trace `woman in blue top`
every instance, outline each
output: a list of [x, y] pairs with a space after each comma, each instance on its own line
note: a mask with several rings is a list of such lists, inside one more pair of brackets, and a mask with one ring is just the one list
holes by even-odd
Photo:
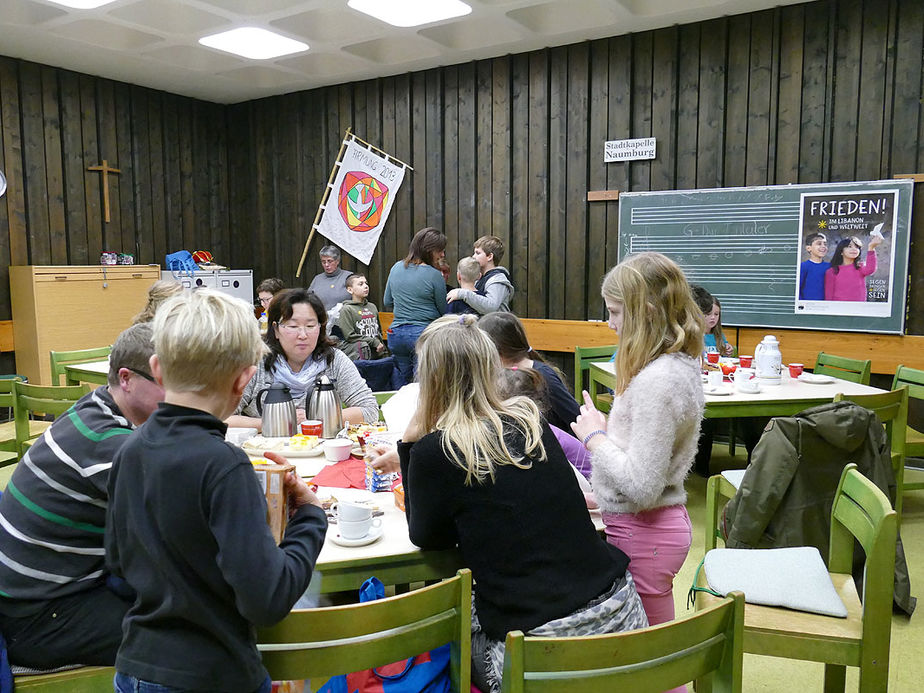
[[407, 256], [392, 267], [387, 280], [384, 297], [384, 308], [394, 310], [394, 319], [388, 331], [388, 346], [395, 359], [397, 368], [404, 383], [413, 382], [416, 365], [415, 345], [424, 328], [446, 312], [446, 285], [442, 274], [438, 268], [440, 260], [445, 258], [446, 236], [435, 228], [425, 227], [417, 232], [411, 242]]

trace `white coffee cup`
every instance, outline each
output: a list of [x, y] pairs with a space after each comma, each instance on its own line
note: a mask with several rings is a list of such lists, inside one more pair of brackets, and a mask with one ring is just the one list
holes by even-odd
[[346, 521], [342, 520], [338, 522], [339, 531], [342, 538], [352, 540], [357, 539], [361, 539], [367, 536], [373, 528], [379, 528], [382, 524], [382, 519], [369, 517], [365, 519], [357, 521]]
[[758, 393], [760, 390], [759, 382], [755, 377], [750, 379], [744, 379], [736, 381], [735, 385], [737, 390], [744, 393]]
[[707, 375], [708, 384], [712, 387], [721, 387], [723, 384], [723, 375], [721, 371], [709, 371]]
[[331, 512], [336, 516], [338, 523], [342, 523], [343, 521], [352, 522], [362, 521], [371, 519], [372, 515], [372, 509], [370, 506], [350, 501], [340, 501], [331, 505]]

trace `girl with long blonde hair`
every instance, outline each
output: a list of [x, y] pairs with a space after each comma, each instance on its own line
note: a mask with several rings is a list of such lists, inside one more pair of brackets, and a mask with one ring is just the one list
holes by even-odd
[[451, 315], [438, 319], [425, 329], [417, 343], [420, 392], [417, 410], [398, 445], [410, 539], [423, 549], [443, 549], [457, 546], [475, 581], [472, 632], [472, 678], [483, 691], [497, 692], [500, 688], [506, 632], [518, 629], [536, 636], [595, 634], [643, 627], [647, 622], [623, 552], [603, 542], [595, 531], [573, 471], [534, 402], [525, 397], [502, 398], [497, 387], [502, 366], [494, 343], [478, 326], [474, 315]]
[[592, 454], [592, 485], [604, 519], [608, 541], [629, 555], [634, 578], [651, 625], [674, 619], [672, 580], [688, 554], [692, 536], [683, 483], [695, 456], [704, 406], [700, 369], [704, 323], [682, 270], [672, 261], [659, 253], [644, 253], [632, 256], [615, 266], [603, 280], [602, 293], [609, 315], [609, 325], [619, 336], [615, 398], [608, 418], [598, 411], [585, 391], [581, 414], [571, 428]]

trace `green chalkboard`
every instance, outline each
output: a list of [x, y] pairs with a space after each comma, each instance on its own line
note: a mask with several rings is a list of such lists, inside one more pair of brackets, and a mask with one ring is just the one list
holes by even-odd
[[[671, 257], [682, 267], [690, 283], [702, 285], [721, 301], [723, 325], [902, 333], [905, 315], [913, 181], [902, 179], [845, 183], [750, 187], [703, 190], [624, 193], [619, 196], [619, 258], [646, 251], [656, 251]], [[810, 250], [807, 242], [816, 241]]]

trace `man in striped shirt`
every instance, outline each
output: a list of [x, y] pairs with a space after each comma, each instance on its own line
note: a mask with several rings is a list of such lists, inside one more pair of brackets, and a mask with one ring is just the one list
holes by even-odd
[[150, 375], [149, 359], [153, 352], [151, 327], [149, 323], [131, 326], [118, 337], [111, 351], [108, 385], [91, 392], [57, 420], [20, 460], [0, 500], [0, 632], [6, 640], [11, 664], [44, 669], [70, 664], [112, 665], [121, 639], [121, 620], [131, 603], [128, 592], [106, 578], [103, 542], [107, 502], [107, 482], [113, 457], [135, 426], [145, 422], [165, 393]]

